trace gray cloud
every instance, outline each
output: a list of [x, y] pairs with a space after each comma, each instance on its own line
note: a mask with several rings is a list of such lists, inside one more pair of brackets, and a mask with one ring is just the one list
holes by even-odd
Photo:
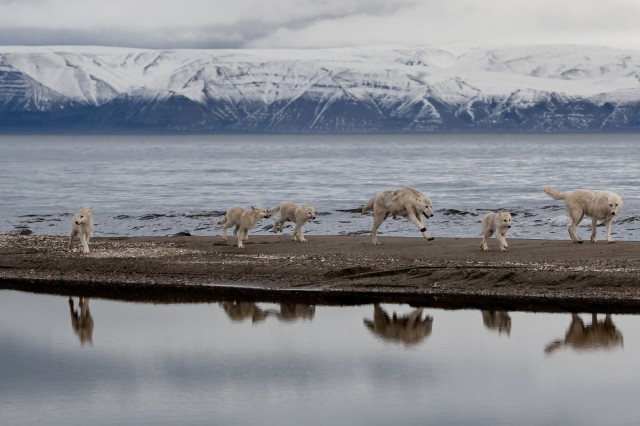
[[640, 4], [634, 0], [612, 0], [604, 3], [599, 0], [541, 0], [534, 2], [511, 0], [454, 0], [446, 2], [431, 0], [272, 0], [268, 2], [260, 0], [166, 0], [162, 2], [151, 0], [110, 0], [0, 0], [0, 44], [8, 45], [21, 44], [33, 45], [52, 44], [107, 45], [149, 48], [224, 48], [333, 47], [384, 43], [445, 45], [455, 43], [463, 43], [479, 45], [525, 43], [574, 43], [610, 45], [624, 47], [640, 46], [640, 29], [634, 19], [640, 15]]
[[34, 45], [51, 44], [110, 45], [150, 48], [241, 48], [266, 38], [279, 30], [302, 31], [318, 22], [329, 21], [360, 14], [382, 15], [408, 4], [404, 1], [364, 0], [320, 1], [278, 0], [268, 3], [255, 0], [243, 0], [236, 3], [237, 7], [229, 8], [228, 2], [194, 0], [155, 2], [149, 3], [149, 9], [130, 7], [129, 3], [119, 0], [110, 1], [106, 9], [103, 2], [70, 0], [25, 0], [0, 0], [0, 44], [18, 44]]

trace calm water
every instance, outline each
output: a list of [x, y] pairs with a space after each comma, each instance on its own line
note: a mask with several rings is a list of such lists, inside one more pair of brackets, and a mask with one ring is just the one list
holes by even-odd
[[67, 297], [39, 295], [0, 290], [0, 425], [29, 425], [277, 425], [637, 425], [637, 398], [640, 393], [640, 317], [629, 315], [598, 315], [594, 325], [590, 314], [580, 314], [584, 327], [570, 314], [549, 314], [514, 312], [455, 311], [382, 304], [377, 311], [373, 305], [344, 307], [238, 302], [183, 305], [138, 304], [96, 299], [85, 301], [84, 315], [75, 296], [71, 308]]
[[[229, 206], [259, 204], [269, 208], [284, 200], [314, 205], [320, 217], [306, 228], [306, 234], [341, 235], [368, 234], [373, 218], [359, 212], [364, 203], [380, 191], [412, 185], [429, 194], [437, 214], [426, 223], [432, 236], [478, 236], [481, 218], [486, 211], [509, 207], [514, 215], [514, 226], [508, 234], [512, 237], [565, 239], [569, 222], [561, 202], [552, 200], [540, 190], [546, 184], [565, 190], [581, 187], [612, 190], [624, 194], [625, 205], [613, 228], [614, 239], [640, 240], [640, 135], [403, 135], [331, 136], [297, 135], [240, 135], [236, 136], [0, 136], [0, 233], [16, 232], [27, 227], [36, 233], [67, 235], [71, 216], [81, 206], [94, 206], [95, 236], [168, 235], [186, 231], [194, 235], [220, 235], [219, 217]], [[419, 236], [413, 225], [404, 220], [388, 221], [381, 227], [380, 234]], [[253, 233], [269, 233], [272, 219], [261, 221]], [[589, 224], [585, 221], [580, 234], [588, 234]]]

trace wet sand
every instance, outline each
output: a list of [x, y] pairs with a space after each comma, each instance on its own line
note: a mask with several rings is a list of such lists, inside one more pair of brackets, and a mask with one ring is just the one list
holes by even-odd
[[308, 236], [308, 243], [295, 242], [288, 236], [251, 236], [244, 249], [236, 248], [233, 238], [224, 243], [220, 237], [144, 237], [94, 238], [91, 242], [92, 253], [69, 252], [67, 237], [31, 235], [27, 236], [0, 235], [0, 288], [37, 292], [162, 303], [232, 300], [251, 301], [293, 301], [316, 304], [407, 303], [417, 306], [544, 311], [640, 313], [640, 242], [595, 243], [574, 244], [567, 240], [526, 240], [508, 239], [510, 251], [500, 253], [496, 239], [490, 240], [490, 252], [480, 251], [480, 238], [438, 238], [428, 242], [419, 237], [379, 237], [383, 245], [373, 246], [369, 236]]

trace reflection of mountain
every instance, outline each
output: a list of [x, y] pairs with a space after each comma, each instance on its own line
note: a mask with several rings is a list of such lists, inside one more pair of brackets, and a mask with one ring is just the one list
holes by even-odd
[[263, 321], [268, 317], [276, 317], [282, 322], [293, 322], [299, 319], [306, 320], [312, 320], [315, 315], [315, 306], [311, 305], [292, 303], [280, 303], [280, 310], [268, 309], [262, 309], [256, 303], [250, 302], [237, 302], [223, 302], [219, 304], [223, 307], [230, 320], [239, 322], [250, 318], [254, 323]]
[[368, 328], [376, 335], [386, 340], [400, 342], [407, 344], [415, 344], [420, 342], [431, 334], [432, 328], [433, 318], [429, 316], [422, 318], [423, 312], [423, 308], [416, 309], [407, 315], [399, 318], [395, 312], [390, 317], [388, 313], [377, 304], [374, 304], [374, 320], [364, 319], [364, 324]]
[[627, 131], [640, 129], [640, 51], [583, 46], [531, 46], [523, 48], [476, 49], [460, 54], [424, 46], [289, 50], [151, 50], [70, 46], [60, 47], [5, 47], [0, 47], [0, 131], [162, 131], [177, 132], [423, 132], [460, 131], [483, 132], [508, 131], [537, 132], [566, 131]]
[[89, 309], [89, 298], [80, 297], [78, 305], [79, 310], [74, 308], [74, 302], [72, 298], [69, 298], [69, 304], [72, 327], [77, 336], [79, 337], [81, 344], [92, 344], [92, 339], [94, 324], [94, 322]]
[[612, 349], [623, 346], [623, 336], [613, 323], [612, 319], [610, 314], [606, 314], [604, 321], [598, 321], [596, 313], [592, 314], [592, 321], [590, 325], [585, 326], [583, 321], [575, 312], [572, 316], [572, 321], [566, 333], [564, 340], [558, 339], [548, 344], [545, 348], [545, 353], [550, 354], [564, 347], [569, 347], [577, 351], [582, 351], [604, 349]]
[[487, 329], [496, 331], [500, 334], [505, 333], [510, 336], [511, 326], [511, 319], [507, 311], [498, 311], [482, 310], [482, 314], [483, 322]]

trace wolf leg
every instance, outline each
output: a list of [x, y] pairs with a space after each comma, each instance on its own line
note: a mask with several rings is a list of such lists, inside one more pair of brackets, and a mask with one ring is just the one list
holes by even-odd
[[236, 230], [233, 232], [236, 234], [237, 238], [237, 247], [240, 248], [244, 248], [243, 242], [244, 236], [244, 229], [242, 229], [238, 230], [239, 227], [236, 227]]
[[73, 229], [70, 235], [68, 249], [70, 252], [73, 248], [73, 239], [77, 234], [78, 233], [74, 230]]
[[577, 235], [576, 229], [578, 225], [584, 217], [584, 212], [580, 206], [569, 207], [571, 206], [567, 205], [570, 217], [572, 222], [568, 229], [569, 234], [571, 238], [574, 243], [583, 243], [582, 239]]
[[615, 240], [613, 240], [610, 234], [611, 232], [612, 219], [610, 219], [606, 221], [606, 239], [608, 243], [615, 243]]
[[227, 240], [227, 229], [229, 225], [229, 222], [227, 221], [225, 221], [222, 228], [222, 240], [225, 241]]
[[496, 238], [499, 242], [501, 251], [508, 251], [508, 245], [504, 235], [505, 234], [497, 232], [499, 233], [496, 233]]
[[493, 230], [487, 227], [487, 226], [483, 221], [483, 228], [481, 234], [483, 238], [480, 246], [483, 251], [489, 251], [488, 242], [488, 241], [493, 234]]
[[597, 225], [597, 220], [596, 218], [592, 218], [592, 229], [590, 241], [593, 243], [596, 243], [597, 239], [597, 233], [596, 229]]
[[371, 232], [373, 243], [374, 245], [378, 245], [380, 244], [377, 237], [377, 231], [380, 225], [381, 225], [388, 215], [388, 213], [374, 213], [374, 223]]
[[433, 237], [429, 237], [426, 227], [425, 227], [420, 219], [415, 214], [411, 213], [408, 215], [408, 219], [417, 226], [420, 231], [425, 239], [429, 241], [433, 240], [435, 238]]
[[307, 241], [304, 236], [302, 226], [304, 225], [296, 223], [296, 229], [294, 232], [294, 239], [295, 241], [295, 236], [297, 236], [299, 241], [301, 242], [305, 242]]
[[79, 236], [82, 247], [82, 252], [85, 253], [90, 253], [89, 248], [87, 240], [87, 236], [86, 233], [80, 231]]

